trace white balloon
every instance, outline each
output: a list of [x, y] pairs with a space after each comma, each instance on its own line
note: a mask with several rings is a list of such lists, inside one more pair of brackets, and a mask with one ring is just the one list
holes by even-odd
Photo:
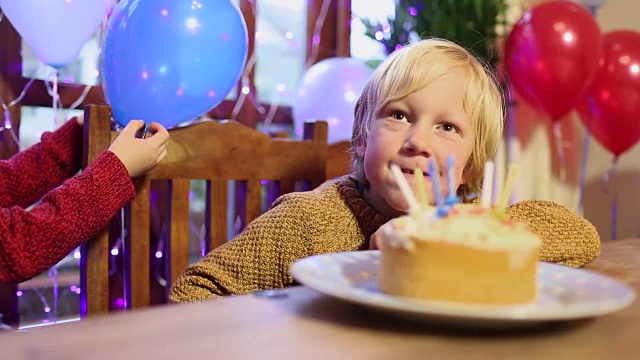
[[329, 125], [328, 139], [329, 143], [351, 139], [355, 104], [363, 89], [373, 72], [362, 60], [354, 58], [336, 57], [326, 59], [315, 64], [306, 71], [301, 80], [294, 102], [292, 111], [296, 134], [301, 138], [304, 121], [326, 120]]
[[0, 7], [10, 22], [26, 42], [39, 60], [51, 66], [60, 68], [76, 60], [82, 47], [91, 37], [105, 18], [109, 6], [112, 0], [0, 0]]

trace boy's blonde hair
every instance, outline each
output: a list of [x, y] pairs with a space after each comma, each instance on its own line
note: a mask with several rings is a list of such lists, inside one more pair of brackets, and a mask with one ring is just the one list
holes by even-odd
[[424, 87], [436, 79], [446, 75], [455, 69], [463, 69], [466, 73], [466, 88], [464, 96], [464, 108], [472, 124], [475, 134], [475, 142], [471, 156], [465, 167], [468, 173], [468, 184], [460, 186], [457, 193], [465, 199], [472, 193], [480, 194], [485, 162], [495, 156], [502, 133], [504, 113], [503, 100], [495, 79], [491, 72], [477, 59], [462, 47], [450, 41], [439, 39], [425, 39], [394, 52], [377, 68], [365, 87], [355, 106], [352, 138], [353, 166], [358, 179], [368, 186], [364, 171], [364, 158], [358, 155], [358, 148], [366, 146], [371, 123], [389, 102], [398, 100]]

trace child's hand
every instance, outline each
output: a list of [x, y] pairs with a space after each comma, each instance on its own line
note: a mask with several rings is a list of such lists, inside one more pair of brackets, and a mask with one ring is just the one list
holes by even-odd
[[394, 228], [396, 227], [394, 223], [397, 223], [397, 218], [395, 218], [390, 220], [386, 223], [381, 226], [375, 233], [371, 235], [369, 243], [369, 250], [378, 250], [380, 249], [379, 244], [383, 236], [383, 232], [385, 228], [390, 226]]
[[78, 125], [83, 126], [84, 120], [84, 114], [79, 115], [74, 117]]
[[137, 177], [147, 172], [160, 162], [167, 155], [166, 146], [169, 137], [169, 133], [161, 124], [155, 123], [151, 123], [147, 129], [154, 135], [145, 139], [136, 138], [136, 134], [143, 126], [145, 122], [138, 120], [132, 120], [123, 130], [110, 146], [109, 150], [117, 156], [125, 166], [131, 177]]
[[370, 238], [369, 245], [369, 250], [380, 250], [380, 241], [382, 240], [384, 231], [402, 229], [407, 227], [407, 222], [410, 220], [406, 217], [397, 217], [390, 220], [386, 223], [381, 226]]
[[370, 238], [368, 250], [379, 250], [379, 248], [378, 243], [381, 236], [382, 229], [380, 227]]

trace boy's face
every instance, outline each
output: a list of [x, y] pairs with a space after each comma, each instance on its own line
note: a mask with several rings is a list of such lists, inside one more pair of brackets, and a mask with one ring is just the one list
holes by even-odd
[[[390, 170], [389, 163], [395, 163], [403, 170], [403, 174], [415, 192], [416, 189], [414, 171], [418, 166], [425, 175], [425, 185], [432, 205], [435, 198], [430, 177], [439, 176], [441, 191], [446, 197], [448, 188], [446, 165], [448, 155], [453, 155], [455, 159], [454, 173], [455, 189], [468, 181], [465, 166], [471, 155], [475, 139], [474, 129], [464, 109], [463, 102], [465, 90], [466, 75], [463, 70], [456, 70], [401, 99], [390, 103], [373, 119], [366, 145], [357, 149], [360, 156], [364, 156], [364, 172], [370, 184], [370, 190], [365, 195], [365, 200], [379, 212], [388, 215], [396, 215], [408, 211], [408, 206]], [[427, 164], [429, 159], [437, 161], [439, 174], [429, 173]]]

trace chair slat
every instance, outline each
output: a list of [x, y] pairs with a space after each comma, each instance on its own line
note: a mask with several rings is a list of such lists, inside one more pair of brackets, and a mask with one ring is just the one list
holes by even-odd
[[[81, 277], [80, 281], [81, 289], [81, 317], [95, 314], [105, 313], [109, 311], [109, 281], [108, 277], [109, 269], [109, 239], [108, 230], [105, 229], [81, 247]], [[83, 130], [83, 155], [82, 164], [84, 168], [98, 157], [104, 150], [108, 149], [111, 142], [109, 136], [103, 136], [110, 133], [111, 108], [104, 106], [85, 110], [85, 122]]]
[[281, 180], [279, 183], [279, 195], [281, 195], [289, 193], [294, 191], [295, 183], [295, 181], [291, 180]]
[[[175, 179], [171, 181], [170, 236], [170, 245], [168, 253], [169, 259], [166, 263], [169, 264], [169, 268], [166, 272], [169, 276], [169, 283], [173, 284], [177, 279], [181, 273], [189, 265], [189, 238], [190, 234], [189, 223], [189, 203], [190, 179]], [[171, 288], [167, 285], [167, 291]]]
[[80, 282], [81, 290], [81, 310], [80, 312], [82, 317], [109, 312], [109, 281], [108, 277], [109, 269], [109, 249], [108, 244], [109, 240], [108, 231], [104, 231], [81, 247], [81, 262], [80, 260], [81, 276]]
[[149, 306], [150, 302], [149, 284], [150, 242], [150, 206], [149, 201], [151, 181], [147, 179], [137, 179], [137, 194], [131, 204], [131, 224], [135, 224], [130, 227], [130, 240], [126, 242], [127, 246], [126, 256], [129, 258], [128, 265], [130, 277], [130, 289], [127, 289], [130, 299], [130, 307], [136, 308]]
[[209, 213], [205, 218], [209, 220], [208, 226], [205, 225], [208, 230], [208, 247], [207, 251], [214, 249], [223, 244], [227, 241], [227, 222], [228, 184], [226, 180], [209, 180], [207, 188], [208, 189], [207, 193]]
[[256, 179], [247, 180], [246, 205], [246, 213], [245, 218], [246, 224], [250, 223], [262, 213], [262, 190], [261, 181]]

